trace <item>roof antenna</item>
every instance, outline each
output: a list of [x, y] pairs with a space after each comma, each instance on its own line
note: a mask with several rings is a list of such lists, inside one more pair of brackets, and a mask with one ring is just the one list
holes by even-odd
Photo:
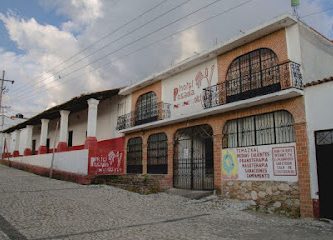
[[291, 0], [291, 6], [293, 10], [293, 16], [297, 18], [298, 21], [300, 18], [298, 13], [298, 9], [300, 5], [300, 0]]

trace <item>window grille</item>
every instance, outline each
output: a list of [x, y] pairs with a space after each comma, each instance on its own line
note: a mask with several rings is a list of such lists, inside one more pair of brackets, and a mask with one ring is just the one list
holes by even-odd
[[155, 121], [158, 119], [158, 115], [157, 98], [156, 94], [153, 92], [148, 92], [148, 93], [141, 95], [138, 99], [136, 105], [136, 125], [138, 125], [150, 122]]
[[320, 131], [316, 132], [316, 145], [328, 145], [333, 144], [333, 130], [326, 130], [324, 131]]
[[237, 58], [231, 63], [227, 72], [226, 83], [226, 88], [227, 98], [233, 96], [235, 97], [243, 93], [247, 93], [254, 96], [259, 94], [250, 92], [254, 91], [258, 91], [258, 88], [266, 92], [265, 87], [271, 86], [279, 84], [280, 78], [280, 74], [278, 64], [278, 59], [276, 54], [272, 50], [265, 48], [261, 48], [241, 56]]
[[149, 136], [148, 140], [147, 165], [147, 172], [151, 174], [167, 174], [168, 160], [168, 148], [167, 137], [165, 133], [157, 133], [159, 134], [154, 134]]
[[228, 121], [224, 127], [223, 132], [223, 137], [222, 142], [223, 148], [230, 148], [251, 146], [295, 142], [295, 136], [294, 123], [292, 115], [286, 111], [276, 111], [278, 112], [269, 113], [248, 117], [232, 120]]
[[142, 173], [142, 138], [140, 137], [135, 137], [137, 138], [132, 138], [128, 140], [127, 147], [127, 173], [135, 173], [139, 174]]

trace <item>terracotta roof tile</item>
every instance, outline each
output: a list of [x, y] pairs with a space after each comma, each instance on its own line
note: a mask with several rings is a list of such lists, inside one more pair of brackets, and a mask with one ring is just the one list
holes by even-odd
[[317, 80], [313, 81], [310, 82], [305, 84], [304, 87], [308, 87], [324, 83], [328, 82], [333, 81], [333, 76], [330, 77], [326, 78], [325, 78], [321, 80]]

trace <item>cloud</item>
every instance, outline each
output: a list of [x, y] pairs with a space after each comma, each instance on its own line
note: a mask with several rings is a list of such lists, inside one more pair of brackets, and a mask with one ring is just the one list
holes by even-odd
[[[0, 49], [0, 61], [6, 63], [5, 67], [10, 77], [17, 80], [13, 88], [7, 95], [8, 104], [14, 105], [17, 110], [33, 112], [60, 103], [82, 93], [122, 86], [133, 83], [162, 70], [197, 53], [229, 39], [274, 17], [290, 11], [290, 0], [255, 0], [239, 8], [226, 11], [246, 0], [228, 0], [222, 1], [139, 41], [134, 41], [167, 24], [213, 1], [212, 0], [192, 1], [136, 31], [136, 27], [159, 15], [175, 6], [180, 4], [180, 1], [166, 1], [160, 6], [141, 18], [107, 37], [90, 48], [86, 48], [99, 39], [158, 3], [154, 0], [142, 0], [138, 1], [126, 0], [85, 0], [44, 0], [39, 2], [51, 14], [61, 15], [65, 19], [58, 27], [40, 23], [34, 18], [25, 19], [24, 16], [2, 13], [0, 19], [4, 24], [11, 39], [23, 53], [8, 52], [4, 49]], [[306, 22], [328, 36], [331, 34], [332, 17], [327, 14], [321, 14], [316, 17], [304, 18]], [[319, 0], [302, 1], [301, 14], [305, 14], [324, 9], [326, 5]], [[224, 11], [222, 15], [164, 40], [159, 40], [173, 33]], [[135, 51], [145, 46], [150, 46], [143, 50]], [[69, 57], [78, 52], [80, 53], [68, 60]], [[118, 51], [123, 45], [130, 45]], [[116, 42], [122, 35], [127, 35]], [[105, 45], [102, 51], [97, 50]], [[53, 66], [60, 65], [53, 70]], [[115, 42], [106, 46], [111, 41]]]
[[40, 3], [42, 6], [48, 10], [54, 10], [56, 14], [64, 16], [70, 19], [62, 24], [62, 29], [66, 31], [70, 31], [77, 32], [81, 31], [86, 25], [95, 20], [99, 18], [102, 18], [104, 14], [102, 6], [104, 6], [100, 0], [91, 0], [87, 1], [77, 0], [65, 0], [67, 1], [59, 0], [41, 0]]
[[[72, 33], [61, 30], [54, 26], [40, 24], [33, 18], [27, 20], [11, 15], [5, 15], [1, 14], [0, 19], [4, 24], [12, 41], [14, 41], [20, 49], [24, 51], [24, 54], [16, 54], [12, 52], [7, 52], [3, 50], [0, 53], [0, 58], [5, 64], [7, 71], [16, 82], [7, 98], [12, 104], [18, 103], [17, 110], [26, 110], [27, 104], [30, 111], [37, 111], [37, 109], [45, 108], [61, 102], [73, 96], [73, 94], [77, 95], [85, 89], [93, 89], [91, 85], [93, 81], [97, 86], [99, 82], [98, 74], [89, 73], [89, 67], [80, 73], [86, 74], [82, 77], [82, 81], [79, 85], [74, 82], [66, 85], [60, 84], [61, 76], [69, 73], [74, 68], [69, 68], [62, 71], [58, 71], [66, 65], [52, 69], [52, 66], [59, 65], [70, 56], [78, 52], [80, 49], [78, 42]], [[35, 97], [30, 99], [29, 104], [24, 100], [26, 95], [31, 95]], [[80, 64], [88, 64], [87, 59]]]
[[[330, 2], [331, 4], [331, 1], [319, 0], [311, 0], [307, 1], [304, 1], [299, 10], [301, 14], [300, 15], [301, 17], [306, 16], [301, 20], [312, 26], [318, 31], [326, 36], [330, 38], [333, 38], [333, 11], [329, 11], [325, 12], [325, 10], [326, 10], [333, 7], [333, 5], [328, 3]], [[314, 13], [319, 13], [317, 14], [312, 14]]]

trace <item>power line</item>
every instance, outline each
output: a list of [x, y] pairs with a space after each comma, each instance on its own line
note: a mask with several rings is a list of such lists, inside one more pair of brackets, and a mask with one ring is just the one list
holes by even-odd
[[[123, 24], [119, 26], [114, 30], [113, 31], [108, 33], [92, 43], [87, 46], [81, 50], [63, 61], [57, 65], [48, 70], [49, 71], [45, 72], [53, 75], [52, 73], [49, 73], [65, 63], [71, 60], [82, 53], [96, 45], [96, 44], [113, 35], [120, 30], [125, 27], [134, 22], [148, 13], [152, 11], [162, 5], [169, 0], [166, 0], [162, 1], [145, 11], [132, 19], [124, 24]], [[42, 77], [44, 73], [37, 77], [38, 79]], [[13, 92], [17, 91], [19, 89], [15, 89]]]
[[[158, 40], [148, 44], [142, 47], [127, 54], [112, 60], [112, 61], [88, 72], [92, 72], [98, 70], [98, 69], [124, 58], [129, 56], [135, 53], [152, 46], [167, 39], [185, 31], [191, 28], [193, 28], [205, 22], [222, 15], [227, 13], [242, 6], [254, 1], [255, 0], [249, 0], [241, 3], [237, 5], [227, 9], [217, 14], [205, 19], [198, 22], [187, 27], [177, 31]], [[76, 79], [74, 78], [69, 78], [65, 80], [62, 82], [67, 82], [70, 80]], [[34, 95], [30, 95], [25, 98], [22, 99], [31, 99], [29, 98], [36, 96]], [[55, 82], [59, 84], [61, 83], [59, 82]], [[82, 76], [80, 75], [75, 78]]]
[[317, 12], [315, 12], [302, 16], [301, 19], [311, 16], [312, 16], [322, 13], [327, 12], [333, 10], [333, 6], [332, 8], [325, 9], [321, 11]]
[[3, 130], [4, 122], [4, 111], [3, 111], [5, 107], [3, 105], [2, 99], [4, 92], [6, 88], [4, 86], [5, 82], [11, 82], [9, 83], [14, 84], [14, 80], [11, 80], [5, 79], [5, 70], [3, 70], [2, 77], [0, 80], [1, 81], [0, 86], [0, 114], [2, 115], [1, 120], [1, 130]]
[[[211, 17], [210, 17], [199, 22], [174, 33], [173, 33], [162, 38], [157, 41], [148, 44], [143, 47], [142, 47], [123, 56], [113, 60], [113, 61], [118, 60], [119, 60], [133, 54], [151, 46], [160, 42], [168, 38], [178, 34], [196, 26], [211, 19], [224, 14], [232, 10], [240, 7], [248, 3], [253, 1], [254, 0], [249, 0], [235, 6], [228, 9]], [[112, 62], [108, 62], [108, 63], [90, 71], [88, 72], [92, 72], [98, 70], [98, 69], [111, 63]], [[67, 82], [70, 80], [76, 79], [74, 78], [69, 78], [62, 82]], [[35, 95], [30, 95], [26, 97], [29, 98], [30, 98], [34, 96]], [[54, 82], [59, 84], [61, 83], [59, 82]], [[49, 88], [47, 87], [46, 87], [47, 89]]]
[[[61, 77], [63, 78], [67, 77], [70, 75], [93, 64], [123, 49], [134, 44], [135, 43], [164, 29], [171, 25], [176, 23], [210, 6], [219, 2], [223, 0], [216, 0], [199, 8], [165, 25], [149, 33], [138, 38], [133, 41], [128, 43], [117, 49], [111, 52], [110, 52], [103, 56], [98, 58], [93, 61], [66, 74]], [[25, 94], [21, 94], [16, 97], [20, 97], [24, 95]], [[35, 92], [37, 91], [35, 90], [39, 88], [35, 88], [33, 92]]]

